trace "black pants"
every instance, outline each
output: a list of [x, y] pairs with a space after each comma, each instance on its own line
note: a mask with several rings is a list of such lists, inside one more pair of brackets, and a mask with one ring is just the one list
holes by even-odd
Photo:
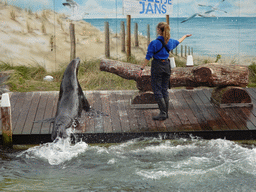
[[170, 65], [170, 61], [166, 59], [167, 60], [155, 60], [155, 58], [152, 62], [151, 69], [151, 84], [154, 94], [155, 98], [158, 99], [164, 98], [168, 96], [168, 90], [170, 78], [171, 70]]

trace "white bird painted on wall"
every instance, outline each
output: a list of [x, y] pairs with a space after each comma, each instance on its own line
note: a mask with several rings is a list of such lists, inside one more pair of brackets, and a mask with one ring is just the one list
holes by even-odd
[[196, 13], [182, 21], [181, 23], [183, 23], [197, 16], [204, 17], [212, 17], [214, 16], [210, 16], [210, 12], [211, 13], [215, 11], [221, 11], [225, 13], [228, 13], [225, 11], [221, 10], [218, 8], [220, 4], [221, 3], [225, 1], [226, 0], [222, 0], [214, 6], [208, 5], [197, 4], [199, 5], [197, 6], [205, 7], [209, 7], [212, 9], [203, 13]]
[[72, 16], [67, 19], [76, 20], [82, 20], [86, 14], [87, 16], [88, 14], [89, 13], [81, 12], [81, 11], [78, 4], [73, 0], [66, 0], [66, 3], [62, 3], [63, 5], [68, 7], [72, 9]]

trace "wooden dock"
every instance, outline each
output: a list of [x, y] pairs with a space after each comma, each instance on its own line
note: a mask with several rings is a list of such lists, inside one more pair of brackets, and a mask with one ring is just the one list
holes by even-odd
[[[192, 90], [180, 89], [175, 89], [169, 90], [170, 101], [169, 114], [169, 118], [165, 121], [160, 122], [152, 120], [152, 116], [157, 115], [160, 111], [157, 109], [135, 109], [131, 107], [130, 101], [139, 91], [85, 91], [85, 95], [92, 107], [98, 111], [108, 114], [107, 116], [89, 116], [83, 112], [81, 119], [81, 124], [76, 134], [72, 138], [81, 139], [88, 143], [102, 143], [119, 142], [140, 137], [161, 137], [168, 139], [197, 136], [206, 139], [225, 138], [231, 140], [245, 140], [256, 139], [256, 89], [252, 88], [246, 88], [251, 97], [253, 102], [253, 107], [231, 108], [220, 108], [212, 103], [210, 100], [212, 89], [196, 89]], [[12, 115], [13, 141], [14, 144], [38, 144], [52, 141], [50, 140], [52, 124], [48, 123], [34, 123], [34, 121], [50, 118], [55, 116], [59, 91], [52, 92], [28, 92], [24, 93], [14, 92], [10, 94], [10, 98]], [[2, 133], [2, 129], [0, 129], [0, 136]]]

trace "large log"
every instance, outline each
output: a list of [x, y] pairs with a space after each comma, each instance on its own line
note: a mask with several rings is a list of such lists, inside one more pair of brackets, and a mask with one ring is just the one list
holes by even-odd
[[252, 101], [250, 96], [246, 90], [240, 87], [226, 86], [228, 87], [218, 87], [214, 88], [212, 92], [211, 99], [213, 102], [221, 107], [248, 107], [252, 106]]
[[[202, 65], [193, 67], [178, 67], [171, 70], [171, 74], [170, 81], [171, 87], [183, 87], [181, 86], [190, 87], [198, 87], [202, 86], [215, 87], [236, 86], [240, 87], [244, 87], [248, 85], [249, 77], [249, 71], [247, 66], [235, 65], [228, 65], [212, 63]], [[129, 63], [118, 61], [106, 59], [101, 59], [100, 70], [110, 72], [120, 76], [126, 79], [133, 80], [137, 81], [137, 88], [141, 91], [152, 91], [151, 85], [150, 74], [150, 67], [147, 66], [143, 72], [141, 77], [137, 76], [141, 66]]]

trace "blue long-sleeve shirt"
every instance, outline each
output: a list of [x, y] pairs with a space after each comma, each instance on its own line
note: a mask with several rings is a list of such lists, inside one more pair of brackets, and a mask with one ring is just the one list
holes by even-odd
[[[154, 56], [155, 59], [167, 59], [169, 56], [169, 54], [165, 48], [164, 47], [161, 51], [154, 55], [154, 52], [156, 52], [162, 48], [162, 44], [158, 39], [160, 39], [164, 41], [164, 37], [159, 35], [156, 40], [151, 41], [151, 43], [149, 44], [146, 56], [146, 59], [149, 60]], [[179, 41], [178, 40], [170, 39], [168, 43], [166, 45], [167, 47], [170, 51], [177, 47], [179, 45]]]

